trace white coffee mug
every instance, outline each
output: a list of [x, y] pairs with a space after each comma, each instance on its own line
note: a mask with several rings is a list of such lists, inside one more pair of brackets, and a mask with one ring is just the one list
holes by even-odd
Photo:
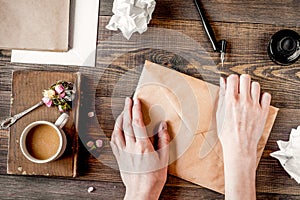
[[[37, 121], [30, 124], [24, 129], [21, 135], [20, 140], [20, 147], [23, 154], [26, 158], [32, 162], [37, 163], [47, 163], [55, 160], [59, 158], [64, 152], [66, 148], [67, 142], [66, 136], [63, 130], [62, 129], [67, 122], [69, 117], [69, 115], [63, 112], [54, 124], [50, 122], [46, 121]], [[52, 128], [57, 135], [59, 140], [57, 149], [53, 155], [46, 159], [41, 159], [37, 158], [30, 154], [27, 142], [29, 133], [36, 127], [40, 125], [44, 125], [49, 126], [50, 130]], [[47, 144], [42, 144], [40, 145], [44, 148], [48, 148], [51, 144], [43, 138], [41, 141]], [[41, 137], [43, 136], [41, 135], [46, 133], [40, 133], [40, 137], [39, 135], [35, 136], [36, 138]], [[37, 134], [39, 133], [34, 133]]]

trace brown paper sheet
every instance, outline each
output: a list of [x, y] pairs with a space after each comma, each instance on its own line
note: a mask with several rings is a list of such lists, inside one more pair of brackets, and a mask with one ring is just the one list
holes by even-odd
[[70, 0], [0, 0], [0, 49], [19, 49], [36, 50], [59, 51], [68, 51], [69, 19]]
[[[170, 151], [169, 173], [191, 182], [224, 194], [224, 168], [222, 148], [217, 136], [215, 115], [217, 106], [219, 87], [214, 85], [153, 63], [146, 61], [135, 95], [141, 100], [143, 108], [143, 115], [148, 132], [154, 133], [160, 121], [164, 120], [168, 122], [168, 128], [171, 136]], [[257, 164], [258, 165], [278, 111], [276, 107], [271, 107], [265, 129], [258, 145]]]

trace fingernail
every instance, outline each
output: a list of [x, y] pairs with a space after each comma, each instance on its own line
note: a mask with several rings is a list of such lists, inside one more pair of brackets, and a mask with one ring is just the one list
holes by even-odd
[[246, 78], [250, 78], [252, 77], [248, 74], [241, 74], [240, 78], [241, 77]]
[[134, 105], [137, 105], [139, 102], [140, 101], [136, 98], [133, 99]]
[[165, 130], [167, 130], [167, 123], [163, 121], [164, 122], [161, 122], [159, 127], [158, 132]]
[[225, 89], [225, 81], [223, 77], [220, 77], [220, 87], [223, 89]]
[[126, 97], [125, 102], [126, 106], [127, 105], [129, 104], [131, 99], [128, 97]]

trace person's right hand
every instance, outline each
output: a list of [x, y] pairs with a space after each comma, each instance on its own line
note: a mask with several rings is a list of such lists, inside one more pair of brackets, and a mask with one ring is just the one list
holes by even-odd
[[265, 93], [261, 96], [260, 86], [258, 82], [251, 82], [250, 76], [244, 74], [239, 77], [236, 75], [230, 75], [227, 79], [221, 78], [220, 83], [219, 101], [217, 113], [217, 119], [218, 135], [223, 148], [225, 180], [225, 196], [229, 199], [255, 199], [255, 178], [256, 166], [257, 146], [260, 138], [263, 132], [269, 111], [271, 95], [267, 93]]
[[260, 89], [260, 85], [257, 81], [251, 83], [251, 79], [249, 75], [244, 74], [239, 77], [236, 75], [230, 75], [226, 81], [221, 76], [220, 83], [219, 101], [217, 114], [218, 134], [222, 145], [225, 156], [233, 157], [234, 155], [239, 156], [248, 156], [256, 153], [258, 142], [264, 129], [269, 110], [271, 98], [271, 94], [264, 93], [261, 98]]

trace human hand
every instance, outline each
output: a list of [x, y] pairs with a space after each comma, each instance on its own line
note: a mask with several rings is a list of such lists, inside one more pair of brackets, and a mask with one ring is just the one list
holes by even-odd
[[270, 107], [271, 95], [267, 93], [263, 94], [260, 101], [260, 86], [258, 82], [251, 82], [251, 76], [244, 74], [239, 77], [236, 75], [230, 75], [226, 81], [221, 76], [220, 83], [219, 101], [217, 115], [218, 133], [220, 141], [222, 145], [225, 156], [248, 156], [252, 155], [256, 156], [258, 142], [263, 132]]
[[157, 135], [158, 137], [157, 145], [153, 147], [146, 130], [143, 120], [140, 101], [137, 99], [134, 100], [134, 105], [130, 98], [126, 98], [124, 110], [118, 118], [117, 118], [111, 140], [111, 146], [120, 170], [122, 181], [124, 182], [126, 189], [125, 199], [158, 199], [161, 192], [166, 181], [167, 175], [167, 169], [169, 157], [169, 145], [170, 138], [167, 129], [167, 125], [164, 121], [159, 126]]
[[220, 78], [220, 85], [219, 100], [217, 114], [217, 119], [218, 135], [223, 148], [225, 183], [225, 198], [230, 200], [239, 199], [256, 199], [255, 183], [256, 169], [256, 162], [257, 146], [260, 138], [263, 132], [269, 111], [271, 95], [265, 92], [260, 99], [260, 85], [256, 82], [251, 83], [251, 79], [249, 75], [241, 75], [240, 78], [236, 75], [230, 75], [225, 82], [224, 78]]

